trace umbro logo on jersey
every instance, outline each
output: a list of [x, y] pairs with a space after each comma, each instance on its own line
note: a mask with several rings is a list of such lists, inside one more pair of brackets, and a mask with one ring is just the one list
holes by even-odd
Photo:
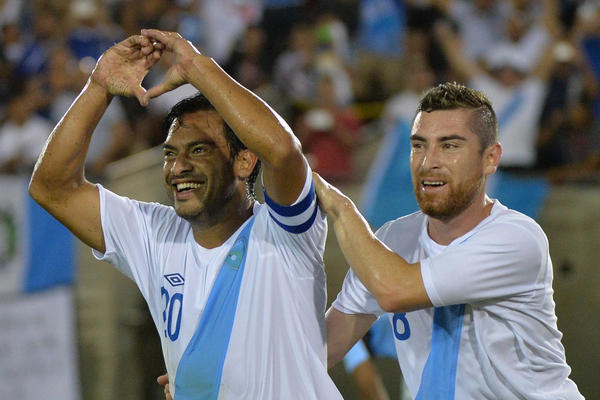
[[174, 287], [184, 285], [184, 279], [182, 275], [178, 273], [172, 273], [174, 274], [170, 274], [164, 275], [165, 279]]

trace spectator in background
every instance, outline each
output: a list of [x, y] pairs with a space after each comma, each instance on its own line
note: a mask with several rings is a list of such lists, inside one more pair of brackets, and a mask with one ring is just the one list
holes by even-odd
[[23, 3], [22, 0], [4, 0], [0, 2], [0, 26], [5, 27], [3, 26], [18, 23], [22, 12]]
[[334, 79], [328, 74], [323, 74], [318, 80], [318, 101], [316, 105], [304, 112], [297, 125], [297, 132], [312, 169], [331, 180], [338, 183], [350, 181], [355, 177], [354, 160], [354, 152], [359, 142], [359, 130], [361, 122], [356, 113], [350, 108], [341, 106], [335, 92]]
[[449, 0], [447, 6], [446, 12], [458, 26], [459, 32], [463, 46], [463, 55], [468, 58], [474, 61], [478, 61], [482, 60], [488, 50], [492, 46], [506, 35], [506, 23], [510, 7], [509, 3], [505, 1], [487, 0]]
[[559, 124], [549, 127], [551, 144], [546, 144], [546, 146], [552, 145], [555, 157], [554, 162], [547, 171], [547, 175], [552, 183], [562, 183], [571, 181], [586, 181], [600, 183], [600, 122], [594, 117], [593, 104], [589, 99], [584, 97], [571, 107], [563, 114]]
[[268, 56], [267, 41], [264, 29], [259, 25], [252, 25], [247, 28], [245, 32], [236, 45], [228, 63], [223, 68], [239, 82], [246, 87], [251, 90], [273, 107], [285, 120], [292, 120], [293, 115], [288, 97], [271, 81], [271, 72], [268, 63]]
[[[127, 155], [136, 150], [141, 150], [139, 141], [134, 139], [130, 126], [127, 122], [123, 108], [119, 101], [113, 101], [97, 125], [86, 160], [86, 166], [91, 176], [98, 178], [102, 177], [108, 164]], [[55, 49], [50, 56], [46, 76], [47, 96], [45, 100], [51, 122], [57, 124], [76, 98], [83, 87], [91, 70], [85, 70], [85, 64], [78, 63], [68, 47], [64, 46]]]
[[540, 133], [538, 141], [538, 167], [544, 169], [582, 161], [594, 146], [580, 146], [588, 140], [581, 140], [586, 137], [594, 118], [593, 109], [593, 100], [598, 94], [598, 83], [585, 57], [577, 47], [566, 41], [562, 41], [553, 48], [553, 57], [557, 61], [550, 78], [548, 94], [542, 115]]
[[115, 42], [121, 39], [124, 35], [122, 29], [107, 18], [106, 9], [103, 2], [98, 2], [91, 0], [80, 0], [71, 3], [69, 10], [70, 25], [67, 37], [67, 41], [70, 48], [75, 57], [79, 60], [86, 59], [89, 65], [93, 66], [102, 53]]
[[205, 27], [206, 43], [205, 51], [213, 57], [217, 62], [224, 63], [228, 61], [236, 43], [243, 34], [247, 26], [257, 24], [260, 20], [262, 9], [262, 1], [258, 0], [204, 0], [199, 2]]
[[384, 107], [381, 118], [381, 125], [385, 135], [394, 129], [400, 121], [410, 124], [414, 116], [414, 111], [424, 90], [430, 87], [435, 83], [436, 79], [435, 73], [428, 63], [427, 56], [423, 51], [418, 49], [423, 49], [422, 44], [427, 41], [425, 34], [421, 29], [409, 29], [406, 35], [406, 45], [407, 51], [403, 59], [402, 67], [397, 78], [403, 82], [403, 89], [387, 100]]
[[359, 22], [358, 31], [355, 39], [356, 45], [356, 51], [354, 55], [353, 84], [356, 99], [363, 101], [381, 100], [400, 90], [400, 86], [397, 82], [397, 73], [403, 51], [402, 45], [404, 42], [403, 38], [406, 22], [406, 10], [403, 1], [387, 0], [360, 0], [358, 5], [359, 9]]
[[264, 30], [259, 26], [255, 25], [247, 27], [244, 34], [237, 43], [228, 62], [224, 67], [226, 71], [232, 75], [236, 80], [246, 87], [253, 91], [268, 83], [270, 73], [266, 64], [265, 49], [266, 38]]
[[461, 81], [467, 81], [473, 87], [488, 95], [498, 115], [499, 139], [503, 147], [503, 156], [500, 166], [506, 168], [529, 169], [534, 168], [536, 163], [536, 147], [540, 117], [547, 90], [547, 80], [553, 67], [552, 44], [546, 47], [543, 57], [539, 59], [535, 68], [531, 69], [529, 57], [525, 54], [506, 47], [493, 47], [486, 56], [487, 71], [463, 55], [459, 37], [445, 23], [438, 23], [435, 28], [437, 38], [456, 78]]
[[287, 48], [292, 29], [301, 21], [306, 18], [307, 9], [306, 0], [264, 0], [263, 5], [261, 27], [265, 30], [266, 44], [266, 63], [269, 70], [273, 69], [277, 59]]
[[330, 42], [318, 43], [315, 31], [315, 26], [311, 23], [301, 22], [293, 27], [290, 36], [289, 48], [279, 56], [274, 67], [274, 81], [276, 85], [288, 98], [295, 107], [301, 108], [316, 102], [318, 97], [318, 83], [320, 74], [325, 73], [331, 77], [338, 104], [348, 105], [353, 99], [350, 77], [346, 72], [342, 61], [337, 58], [330, 46]]
[[14, 78], [24, 80], [42, 72], [45, 66], [47, 55], [47, 49], [38, 42], [33, 34], [26, 32], [17, 22], [7, 24], [2, 27], [2, 46], [3, 58], [8, 62]]
[[39, 96], [40, 90], [40, 85], [38, 81], [30, 81], [24, 89], [12, 94], [7, 107], [6, 119], [0, 126], [0, 173], [30, 173], [34, 165], [38, 155], [52, 129], [52, 123], [36, 113], [41, 100]]
[[[583, 53], [587, 61], [590, 65], [595, 75], [597, 81], [600, 81], [600, 6], [597, 2], [588, 0], [583, 2], [578, 8], [576, 12], [576, 18], [575, 25], [573, 29], [573, 37], [572, 41], [581, 47]], [[600, 96], [596, 95], [594, 101], [594, 114], [596, 119], [600, 121]]]

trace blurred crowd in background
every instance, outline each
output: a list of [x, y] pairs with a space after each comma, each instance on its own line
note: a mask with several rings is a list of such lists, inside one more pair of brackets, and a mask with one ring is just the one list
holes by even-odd
[[[227, 72], [274, 107], [294, 129], [314, 169], [334, 182], [350, 182], [363, 174], [356, 170], [354, 154], [363, 144], [394, 132], [398, 123], [410, 123], [421, 91], [441, 81], [455, 80], [485, 91], [496, 108], [504, 152], [502, 168], [544, 173], [554, 183], [569, 181], [600, 182], [600, 98], [598, 90], [600, 75], [600, 1], [563, 0], [171, 0], [0, 0], [0, 173], [29, 173], [49, 134], [84, 85], [97, 59], [108, 47], [145, 27], [179, 32], [204, 53], [216, 59]], [[145, 109], [135, 99], [115, 98], [97, 129], [88, 159], [88, 175], [102, 179], [110, 162], [162, 143], [161, 125], [164, 115], [179, 97], [193, 93], [193, 88], [183, 88], [152, 101]], [[143, 86], [148, 87], [159, 81], [169, 61], [165, 59], [148, 74]]]

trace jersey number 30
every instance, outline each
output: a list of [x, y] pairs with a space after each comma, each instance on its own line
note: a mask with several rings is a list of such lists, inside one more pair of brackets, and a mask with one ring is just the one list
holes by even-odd
[[162, 315], [163, 315], [163, 321], [166, 327], [164, 331], [165, 337], [168, 337], [172, 341], [176, 341], [179, 335], [181, 323], [182, 312], [183, 294], [181, 293], [175, 293], [170, 297], [168, 291], [163, 287], [161, 287], [161, 298], [165, 297], [165, 304]]

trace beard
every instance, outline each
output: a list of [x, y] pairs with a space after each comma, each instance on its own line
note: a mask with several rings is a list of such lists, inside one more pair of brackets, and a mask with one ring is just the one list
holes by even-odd
[[420, 189], [420, 180], [415, 179], [414, 186], [414, 190], [417, 202], [422, 212], [430, 217], [441, 220], [449, 220], [460, 214], [471, 205], [482, 189], [484, 180], [482, 175], [478, 175], [464, 181], [454, 188], [449, 181], [448, 184], [450, 188], [449, 193], [443, 197], [438, 194], [433, 194], [423, 193]]

